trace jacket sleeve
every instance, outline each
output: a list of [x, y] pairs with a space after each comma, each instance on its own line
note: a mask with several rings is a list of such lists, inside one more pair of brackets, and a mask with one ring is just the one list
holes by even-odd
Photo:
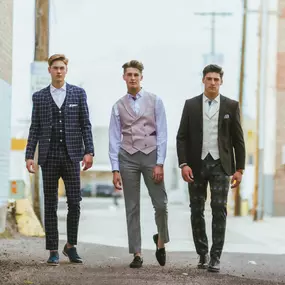
[[236, 165], [236, 169], [244, 169], [245, 167], [245, 162], [246, 154], [244, 138], [240, 117], [240, 110], [239, 105], [240, 104], [236, 103], [236, 107], [235, 114], [233, 122], [232, 131], [232, 140], [235, 156]]
[[33, 105], [32, 110], [31, 123], [29, 131], [28, 140], [27, 144], [26, 149], [25, 159], [34, 159], [35, 150], [38, 142], [39, 136], [40, 122], [38, 101], [37, 98], [37, 93], [34, 93], [32, 99]]
[[186, 156], [187, 148], [187, 142], [189, 139], [189, 113], [187, 101], [186, 100], [183, 110], [178, 131], [176, 138], [176, 145], [177, 149], [178, 161], [179, 165], [184, 164], [182, 163], [187, 163], [187, 154]]
[[92, 134], [92, 127], [89, 116], [89, 111], [87, 103], [87, 97], [86, 93], [84, 89], [80, 89], [82, 90], [82, 93], [80, 107], [80, 123], [85, 149], [85, 154], [92, 153], [94, 154], [93, 135]]

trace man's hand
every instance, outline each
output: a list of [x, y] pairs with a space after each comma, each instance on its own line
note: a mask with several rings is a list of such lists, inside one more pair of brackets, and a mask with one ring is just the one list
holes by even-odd
[[164, 171], [163, 166], [159, 165], [156, 165], [153, 169], [153, 174], [152, 178], [154, 179], [154, 182], [158, 184], [159, 183], [163, 181], [164, 177]]
[[116, 172], [113, 172], [113, 184], [116, 190], [122, 190], [122, 182], [120, 173], [118, 171], [114, 171]]
[[242, 180], [242, 174], [238, 171], [236, 171], [233, 175], [231, 181], [231, 188], [237, 188], [240, 184]]
[[93, 156], [89, 154], [86, 154], [83, 159], [82, 163], [83, 171], [85, 171], [92, 167], [93, 163]]
[[31, 172], [33, 175], [36, 171], [35, 164], [33, 159], [27, 159], [26, 162], [26, 168], [30, 174]]
[[184, 180], [185, 181], [189, 183], [194, 182], [194, 178], [192, 170], [189, 166], [185, 165], [181, 170], [181, 174]]

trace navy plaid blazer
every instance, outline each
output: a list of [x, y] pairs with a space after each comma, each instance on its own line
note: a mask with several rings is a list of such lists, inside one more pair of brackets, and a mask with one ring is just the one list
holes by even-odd
[[[92, 132], [92, 127], [89, 118], [89, 112], [87, 102], [87, 97], [84, 89], [70, 84], [66, 84], [66, 104], [64, 112], [65, 112], [65, 134], [67, 151], [72, 161], [77, 162], [82, 161], [84, 154], [90, 153], [94, 153], [93, 139]], [[34, 159], [35, 150], [38, 142], [39, 146], [38, 164], [41, 165], [46, 161], [50, 145], [52, 126], [52, 98], [50, 94], [50, 86], [49, 86], [33, 94], [33, 105], [31, 121], [25, 157], [27, 159]]]

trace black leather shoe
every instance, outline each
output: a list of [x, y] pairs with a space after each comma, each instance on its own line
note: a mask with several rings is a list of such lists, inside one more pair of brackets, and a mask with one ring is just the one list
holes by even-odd
[[219, 272], [220, 270], [220, 262], [219, 258], [211, 258], [208, 266], [208, 271], [213, 272]]
[[62, 253], [69, 258], [70, 262], [75, 263], [77, 263], [80, 264], [84, 262], [82, 260], [77, 253], [77, 251], [75, 247], [69, 248], [68, 249], [66, 244], [65, 246]]
[[153, 236], [153, 240], [156, 245], [156, 254], [155, 252], [156, 258], [158, 262], [161, 266], [164, 266], [166, 262], [166, 253], [165, 248], [162, 248], [158, 249], [158, 234], [156, 234]]
[[47, 259], [47, 264], [51, 266], [58, 266], [59, 264], [59, 255], [57, 251], [51, 251], [50, 254], [48, 261]]
[[130, 268], [138, 268], [142, 267], [143, 261], [143, 259], [139, 256], [135, 256], [133, 260], [130, 264]]
[[197, 267], [200, 269], [207, 269], [208, 267], [209, 259], [209, 255], [207, 254], [205, 255], [200, 255], [199, 261]]

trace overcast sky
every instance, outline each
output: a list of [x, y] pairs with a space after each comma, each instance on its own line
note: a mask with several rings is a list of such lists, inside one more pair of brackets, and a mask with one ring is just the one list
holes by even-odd
[[[175, 137], [181, 114], [184, 101], [202, 92], [201, 73], [204, 66], [204, 55], [211, 52], [211, 18], [194, 15], [195, 12], [231, 12], [231, 16], [216, 18], [216, 29], [215, 46], [216, 52], [222, 54], [225, 74], [222, 94], [234, 99], [238, 98], [238, 83], [240, 68], [241, 31], [242, 17], [242, 0], [202, 0], [198, 1], [180, 0], [146, 0], [142, 1], [118, 0], [51, 0], [50, 23], [50, 53], [64, 53], [70, 60], [67, 82], [74, 84], [80, 84], [86, 89], [93, 126], [108, 126], [111, 109], [114, 102], [126, 93], [126, 88], [122, 76], [122, 64], [132, 59], [141, 60], [145, 66], [143, 87], [163, 98], [167, 114], [169, 130], [169, 145], [175, 145]], [[30, 67], [34, 54], [34, 0], [14, 0], [14, 28], [12, 122], [13, 127], [23, 119], [30, 117]], [[244, 111], [248, 116], [255, 117], [255, 101], [257, 58], [257, 13], [251, 13], [248, 18], [248, 36]], [[257, 9], [259, 0], [249, 1], [252, 9]]]

